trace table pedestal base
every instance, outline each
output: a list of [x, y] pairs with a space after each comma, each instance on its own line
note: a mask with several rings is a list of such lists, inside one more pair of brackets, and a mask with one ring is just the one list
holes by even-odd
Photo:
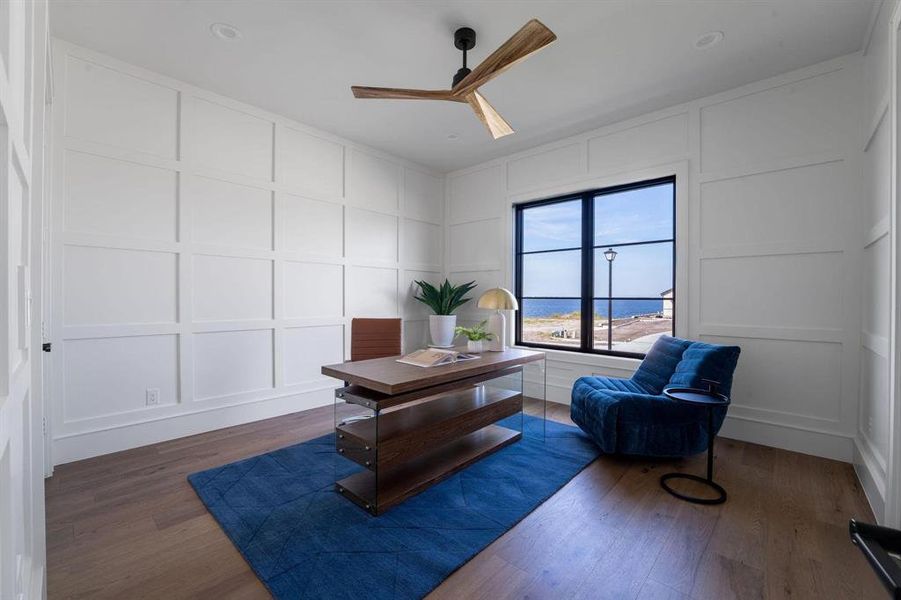
[[[720, 504], [725, 502], [727, 498], [727, 494], [724, 488], [712, 480], [697, 475], [681, 473], [669, 473], [660, 477], [660, 485], [670, 494], [682, 500], [698, 504], [711, 505]], [[671, 479], [686, 479], [704, 484], [718, 493], [718, 496], [713, 498], [706, 498], [687, 495], [677, 491], [671, 487], [666, 483]]]
[[[705, 505], [714, 505], [724, 503], [727, 499], [727, 494], [723, 487], [713, 481], [714, 443], [716, 433], [714, 429], [714, 406], [726, 407], [730, 402], [729, 398], [716, 392], [716, 387], [720, 383], [710, 380], [701, 380], [709, 384], [709, 389], [705, 391], [693, 388], [668, 388], [664, 390], [663, 394], [675, 401], [697, 406], [704, 406], [707, 410], [707, 461], [706, 477], [683, 473], [669, 473], [661, 476], [660, 485], [670, 494], [679, 499], [693, 503]], [[667, 482], [672, 479], [685, 479], [703, 484], [716, 492], [717, 496], [712, 498], [692, 496], [676, 491]]]

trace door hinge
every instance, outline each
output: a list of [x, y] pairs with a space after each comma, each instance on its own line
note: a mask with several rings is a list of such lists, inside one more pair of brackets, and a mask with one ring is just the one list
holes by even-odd
[[52, 343], [48, 342], [44, 342], [42, 345], [42, 351], [45, 352], [51, 352], [52, 347]]

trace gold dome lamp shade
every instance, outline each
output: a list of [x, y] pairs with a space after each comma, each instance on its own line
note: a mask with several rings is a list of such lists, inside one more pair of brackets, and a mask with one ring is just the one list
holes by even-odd
[[495, 310], [494, 314], [489, 317], [486, 329], [493, 336], [489, 343], [488, 351], [504, 351], [506, 347], [506, 318], [501, 311], [508, 310], [518, 310], [519, 306], [515, 296], [508, 290], [504, 288], [492, 288], [483, 293], [480, 297], [477, 304], [479, 308]]

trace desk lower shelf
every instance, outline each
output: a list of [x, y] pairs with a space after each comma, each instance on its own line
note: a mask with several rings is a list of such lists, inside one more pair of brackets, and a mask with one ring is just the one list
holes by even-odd
[[521, 432], [497, 425], [490, 425], [393, 468], [380, 468], [377, 474], [368, 470], [360, 471], [335, 483], [337, 491], [372, 514], [378, 515], [401, 502], [475, 462], [485, 456], [521, 439]]
[[378, 417], [338, 424], [336, 446], [340, 454], [372, 470], [394, 466], [413, 459], [436, 448], [521, 411], [523, 406], [522, 393], [511, 390], [477, 386], [430, 398], [402, 409], [382, 413]]

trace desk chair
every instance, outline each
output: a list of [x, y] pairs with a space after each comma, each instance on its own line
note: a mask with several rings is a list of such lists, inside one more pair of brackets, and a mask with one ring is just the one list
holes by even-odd
[[393, 356], [402, 355], [402, 323], [400, 318], [353, 318], [351, 325], [351, 361], [356, 361]]

